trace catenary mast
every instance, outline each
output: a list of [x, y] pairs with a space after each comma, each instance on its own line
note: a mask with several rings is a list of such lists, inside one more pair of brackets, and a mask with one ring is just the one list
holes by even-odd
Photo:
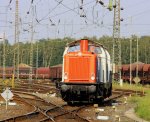
[[117, 77], [118, 75], [117, 81], [119, 81], [121, 85], [121, 47], [120, 32], [120, 0], [115, 0], [114, 5], [114, 16], [113, 31], [113, 58], [112, 56], [113, 60], [113, 80], [114, 78], [114, 68], [115, 70], [114, 64], [118, 65], [118, 68], [117, 75], [118, 73]]
[[19, 80], [19, 22], [18, 24], [19, 17], [18, 19], [19, 15], [18, 17], [19, 5], [19, 0], [16, 0], [16, 4], [15, 15], [15, 35], [14, 46], [14, 50], [13, 65], [14, 68], [13, 69], [13, 74], [15, 77], [15, 72], [17, 69], [17, 80]]

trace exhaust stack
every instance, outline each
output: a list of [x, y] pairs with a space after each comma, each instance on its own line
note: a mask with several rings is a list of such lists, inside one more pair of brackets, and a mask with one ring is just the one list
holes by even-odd
[[80, 40], [80, 51], [83, 52], [87, 52], [88, 50], [88, 40]]

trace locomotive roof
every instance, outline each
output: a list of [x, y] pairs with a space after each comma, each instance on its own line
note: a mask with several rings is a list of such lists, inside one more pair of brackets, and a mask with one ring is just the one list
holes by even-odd
[[79, 40], [78, 40], [68, 43], [67, 46], [74, 46], [80, 43], [81, 40], [88, 40], [89, 44], [91, 45], [100, 46], [106, 49], [103, 45], [97, 42], [86, 39], [81, 39]]

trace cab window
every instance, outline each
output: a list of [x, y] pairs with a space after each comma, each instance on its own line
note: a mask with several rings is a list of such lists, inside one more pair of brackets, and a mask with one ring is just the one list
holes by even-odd
[[66, 52], [75, 52], [80, 51], [80, 46], [78, 45], [73, 46], [69, 47], [68, 51]]
[[101, 48], [100, 47], [96, 47], [92, 45], [90, 45], [89, 48], [89, 52], [92, 52], [98, 54], [102, 53]]

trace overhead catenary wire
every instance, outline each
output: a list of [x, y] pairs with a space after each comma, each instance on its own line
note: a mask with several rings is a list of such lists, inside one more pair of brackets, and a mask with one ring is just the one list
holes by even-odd
[[[62, 1], [60, 2], [50, 11], [43, 17], [38, 21], [41, 21], [45, 20], [45, 18], [52, 12], [60, 5]], [[48, 18], [49, 20], [49, 17]], [[51, 17], [50, 16], [50, 18], [51, 18]]]
[[[61, 12], [57, 14], [50, 16], [48, 15], [50, 14], [46, 15], [50, 17], [47, 17], [46, 17], [40, 20], [40, 21], [47, 20], [47, 19], [56, 17], [60, 15], [66, 14], [68, 12], [73, 11], [69, 9], [70, 10], [67, 10], [63, 12]], [[93, 0], [89, 2], [82, 5], [84, 6], [88, 5], [96, 1], [94, 0]], [[79, 5], [78, 7], [73, 8], [75, 11], [75, 9], [79, 9]]]
[[[85, 21], [86, 23], [86, 20]], [[24, 24], [24, 23], [23, 22], [23, 24]]]
[[[87, 24], [87, 17], [84, 22], [85, 22], [86, 26]], [[57, 32], [59, 35], [59, 30]], [[51, 20], [51, 22], [52, 22], [52, 21]], [[62, 24], [61, 23], [61, 25], [62, 25]]]
[[[106, 13], [107, 11], [106, 15], [105, 14], [104, 12], [104, 14], [105, 16], [104, 15], [104, 17], [99, 16], [100, 17], [96, 18], [96, 14], [95, 13], [95, 18], [94, 18], [96, 26], [101, 27], [108, 28], [106, 27], [112, 26], [111, 24], [107, 24], [105, 21], [105, 18], [103, 18], [106, 17], [107, 16], [109, 12], [107, 10]], [[74, 22], [73, 25], [76, 26], [84, 26], [86, 25], [86, 21], [88, 25], [92, 25], [93, 18], [92, 20], [87, 20], [92, 18], [88, 16], [87, 17], [87, 18], [79, 20], [83, 22], [82, 23], [78, 23], [80, 24]], [[55, 22], [55, 26], [58, 26], [58, 22], [57, 24], [58, 18], [56, 21], [55, 16], [56, 14], [57, 16], [57, 13], [52, 14], [51, 12], [46, 18], [49, 17], [50, 17], [50, 18], [53, 22], [54, 24]], [[40, 28], [40, 26], [45, 26], [44, 23], [47, 24], [47, 23], [50, 24], [47, 22], [51, 22], [49, 21], [44, 21], [45, 19], [39, 22], [41, 23], [38, 23], [38, 22], [34, 24], [34, 28]], [[25, 20], [23, 16], [22, 18], [22, 30], [23, 31], [23, 29], [28, 29], [29, 31], [29, 27], [25, 24], [27, 24], [27, 21], [29, 25], [31, 22]], [[40, 5], [40, 2], [44, 3], [45, 1], [46, 5], [48, 1], [49, 3], [49, 0], [41, 1], [43, 0], [34, 0], [33, 3], [34, 5], [38, 5], [36, 4]], [[61, 21], [61, 23], [59, 23], [59, 33], [60, 31], [61, 33], [62, 29], [60, 26], [64, 26], [64, 24], [62, 18], [58, 16]], [[68, 22], [67, 23], [68, 19], [65, 24], [65, 27], [68, 28], [67, 26], [71, 26], [69, 27], [73, 26]], [[78, 7], [78, 9], [79, 11], [79, 5], [77, 0], [74, 2], [78, 3], [76, 5], [78, 6], [73, 7], [73, 8], [69, 6], [69, 7], [73, 9], [77, 7]], [[37, 6], [37, 15], [39, 15], [39, 9]], [[37, 18], [37, 20], [40, 20], [41, 17], [39, 16], [34, 18]], [[102, 19], [101, 23], [99, 20], [98, 23], [96, 19], [100, 19], [98, 20]], [[142, 29], [142, 25], [138, 24], [140, 25], [136, 24], [135, 26], [141, 26]], [[121, 26], [126, 26], [126, 24], [122, 24]], [[64, 1], [63, 4], [67, 6], [67, 5]], [[21, 35], [25, 33], [23, 32], [21, 32], [20, 33]], [[58, 6], [57, 8], [58, 10], [60, 6]], [[64, 11], [62, 11], [60, 12], [58, 12], [58, 14], [60, 13]], [[66, 35], [68, 35], [67, 33], [69, 32], [66, 32]], [[76, 10], [78, 10], [76, 9], [74, 10], [77, 12]], [[93, 1], [94, 2], [97, 0]], [[85, 8], [86, 10], [86, 5]], [[93, 27], [94, 29], [94, 24]], [[52, 0], [54, 1], [56, 0]], [[103, 10], [105, 10], [104, 8]], [[53, 12], [55, 12], [54, 10]], [[73, 13], [75, 13], [74, 11]], [[13, 24], [12, 26], [14, 26]], [[144, 24], [143, 26], [145, 26]], [[31, 3], [31, 0], [30, 1]], [[52, 17], [53, 16], [55, 17]], [[50, 31], [50, 28], [49, 29]]]
[[[140, 1], [136, 2], [133, 3], [135, 4], [131, 4], [126, 7], [126, 9], [128, 9], [132, 8], [133, 10], [134, 7], [139, 8], [137, 6], [140, 5], [147, 3], [147, 1], [145, 0], [141, 0], [143, 1], [138, 2]], [[136, 5], [136, 6], [135, 6], [135, 5]]]
[[78, 12], [77, 12], [73, 9], [64, 4], [63, 5], [63, 0], [61, 0], [61, 2], [57, 0], [54, 0], [58, 3], [59, 3], [63, 6], [69, 10], [74, 12], [74, 13], [78, 14]]
[[148, 10], [145, 10], [136, 14], [126, 17], [123, 19], [128, 19], [132, 17], [132, 18], [138, 16], [139, 16], [148, 12], [150, 12], [150, 9], [146, 9]]
[[[145, 13], [145, 12], [149, 12], [150, 9], [141, 12], [136, 14], [132, 15], [133, 18], [134, 16], [138, 16]], [[106, 14], [103, 15], [103, 17], [106, 16], [107, 13], [109, 13], [107, 12]], [[27, 23], [22, 23], [22, 24], [29, 24], [30, 22]], [[130, 16], [123, 19], [127, 19], [127, 18], [130, 18]], [[5, 22], [5, 20], [0, 20], [0, 21], [4, 21]], [[55, 17], [55, 16], [52, 16], [51, 18]], [[42, 20], [39, 20], [42, 21]], [[69, 11], [70, 11], [70, 10]], [[57, 15], [56, 15], [57, 16]], [[9, 21], [8, 22], [9, 22]], [[13, 22], [13, 21], [12, 21]]]

